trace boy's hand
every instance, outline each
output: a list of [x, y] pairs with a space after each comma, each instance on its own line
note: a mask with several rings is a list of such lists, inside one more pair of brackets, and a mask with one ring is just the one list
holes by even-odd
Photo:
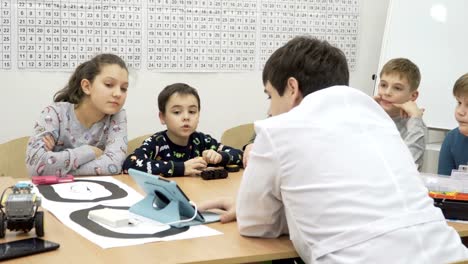
[[198, 209], [199, 210], [203, 212], [204, 211], [212, 209], [218, 209], [223, 211], [220, 218], [221, 223], [226, 223], [231, 222], [236, 220], [236, 207], [235, 200], [231, 198], [218, 198], [215, 200], [206, 201], [204, 202], [199, 204]]
[[184, 173], [185, 175], [194, 176], [200, 174], [202, 171], [202, 169], [206, 168], [207, 164], [205, 160], [201, 157], [197, 157], [192, 159], [191, 159], [184, 162]]
[[99, 148], [94, 146], [90, 146], [93, 150], [95, 154], [96, 158], [98, 158], [103, 154], [103, 150], [102, 150]]
[[400, 108], [400, 116], [404, 118], [413, 117], [422, 117], [425, 109], [423, 108], [419, 108], [415, 102], [413, 101], [407, 101], [407, 102], [400, 104], [396, 104], [396, 103], [393, 105], [399, 108]]
[[55, 141], [53, 137], [54, 136], [52, 136], [48, 134], [44, 136], [43, 139], [42, 139], [45, 145], [44, 146], [47, 151], [52, 151], [54, 149], [55, 145]]
[[380, 95], [377, 95], [373, 96], [373, 98], [376, 102], [380, 104], [380, 102], [382, 99]]
[[246, 168], [247, 166], [248, 161], [251, 149], [252, 149], [253, 145], [253, 143], [249, 144], [245, 147], [243, 155], [243, 167]]
[[204, 160], [208, 163], [211, 164], [217, 164], [221, 162], [222, 160], [222, 155], [217, 152], [211, 149], [203, 151], [202, 155]]

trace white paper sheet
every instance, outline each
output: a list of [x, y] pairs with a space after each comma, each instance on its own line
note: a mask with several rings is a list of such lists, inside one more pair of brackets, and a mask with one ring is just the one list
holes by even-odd
[[[104, 224], [95, 223], [91, 220], [76, 220], [84, 218], [72, 218], [72, 214], [77, 215], [79, 211], [83, 215], [87, 215], [87, 209], [97, 206], [110, 208], [123, 207], [127, 210], [125, 207], [130, 207], [144, 197], [125, 184], [111, 177], [87, 177], [76, 179], [76, 182], [52, 185], [46, 190], [41, 187], [35, 188], [35, 192], [39, 194], [42, 198], [42, 206], [57, 217], [62, 223], [89, 240], [103, 248], [108, 248], [135, 245], [151, 242], [162, 241], [167, 241], [209, 236], [223, 234], [218, 231], [203, 225], [191, 226], [186, 230], [182, 231], [172, 228], [176, 234], [159, 237], [150, 237], [155, 233], [171, 229], [169, 225], [164, 225], [155, 221], [129, 213], [129, 219], [131, 223], [128, 226], [115, 228]], [[120, 193], [126, 193], [125, 197], [114, 199], [113, 188], [103, 187], [102, 182], [109, 184], [116, 189], [121, 189]], [[99, 232], [94, 231], [89, 222], [100, 226]], [[100, 231], [112, 233], [114, 235], [100, 235]], [[131, 238], [137, 234], [143, 238]], [[55, 197], [50, 194], [55, 192]]]

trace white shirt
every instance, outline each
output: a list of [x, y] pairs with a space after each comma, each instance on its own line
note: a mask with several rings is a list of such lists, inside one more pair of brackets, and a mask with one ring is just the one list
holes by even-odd
[[[284, 114], [254, 123], [257, 136], [240, 186], [237, 203], [237, 219], [240, 233], [247, 236], [276, 237], [289, 231], [291, 239], [301, 258], [307, 263], [396, 263], [438, 263], [468, 258], [468, 254], [456, 232], [447, 225], [440, 210], [435, 207], [420, 179], [412, 157], [392, 120], [372, 98], [355, 89], [344, 86], [337, 86], [318, 91], [305, 97], [299, 106]], [[444, 241], [443, 246], [432, 241]]]

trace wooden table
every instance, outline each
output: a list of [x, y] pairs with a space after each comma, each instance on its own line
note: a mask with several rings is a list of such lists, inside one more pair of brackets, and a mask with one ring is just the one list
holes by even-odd
[[[287, 236], [276, 239], [249, 238], [240, 236], [235, 222], [226, 224], [214, 223], [207, 225], [217, 230], [221, 231], [223, 235], [165, 242], [157, 242], [134, 246], [103, 249], [73, 231], [65, 226], [49, 213], [45, 213], [45, 239], [60, 243], [60, 248], [56, 251], [11, 260], [6, 263], [42, 264], [105, 263], [117, 264], [122, 263], [133, 263], [137, 264], [152, 263], [240, 263], [255, 262], [274, 259], [290, 258], [298, 256]], [[230, 196], [234, 197], [240, 184], [241, 172], [237, 173], [230, 173], [228, 179], [220, 180], [205, 181], [200, 178], [183, 177], [174, 179], [189, 197], [192, 201], [199, 202], [215, 197]], [[0, 243], [35, 236], [34, 229], [28, 234], [7, 231], [5, 239], [0, 239]], [[456, 229], [461, 237], [468, 237], [468, 224], [453, 222], [447, 223]], [[121, 175], [114, 177], [141, 192], [129, 175]], [[0, 177], [0, 191], [15, 182], [11, 177]]]
[[[298, 256], [289, 238], [285, 236], [277, 239], [271, 239], [251, 238], [240, 236], [235, 222], [226, 224], [216, 223], [209, 224], [208, 226], [222, 232], [223, 235], [165, 242], [157, 242], [134, 246], [103, 249], [88, 240], [65, 226], [52, 215], [48, 211], [45, 215], [45, 234], [44, 239], [60, 243], [60, 248], [54, 251], [11, 260], [6, 263], [62, 264], [83, 263], [108, 263], [112, 264], [125, 263], [143, 264], [148, 263], [240, 263], [255, 262], [274, 259], [290, 258]], [[228, 179], [205, 181], [198, 177], [189, 177], [173, 178], [193, 202], [200, 202], [216, 197], [228, 196], [235, 197], [243, 173], [237, 173], [230, 173]], [[0, 239], [0, 243], [35, 236], [34, 229], [28, 234], [17, 233], [7, 230], [5, 239]], [[129, 175], [120, 175], [115, 178], [140, 191]], [[11, 177], [0, 177], [0, 191], [15, 182]]]
[[453, 227], [458, 233], [462, 238], [468, 238], [468, 224], [464, 223], [454, 222], [448, 222], [448, 225]]

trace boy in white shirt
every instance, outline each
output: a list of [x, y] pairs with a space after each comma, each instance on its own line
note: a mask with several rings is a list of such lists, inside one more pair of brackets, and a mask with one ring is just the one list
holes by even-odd
[[220, 199], [200, 205], [200, 209], [220, 208], [228, 211], [220, 218], [225, 223], [237, 219], [240, 233], [245, 236], [266, 237], [276, 237], [288, 233], [301, 259], [307, 263], [446, 263], [468, 258], [468, 253], [456, 231], [448, 226], [440, 210], [435, 207], [420, 179], [411, 154], [391, 119], [373, 99], [358, 90], [348, 87], [349, 75], [347, 63], [343, 52], [324, 41], [306, 37], [296, 37], [273, 53], [267, 62], [263, 72], [265, 91], [271, 101], [269, 112], [273, 117], [255, 123], [256, 137], [250, 156], [249, 163], [244, 173], [237, 198], [237, 205], [228, 199]]

